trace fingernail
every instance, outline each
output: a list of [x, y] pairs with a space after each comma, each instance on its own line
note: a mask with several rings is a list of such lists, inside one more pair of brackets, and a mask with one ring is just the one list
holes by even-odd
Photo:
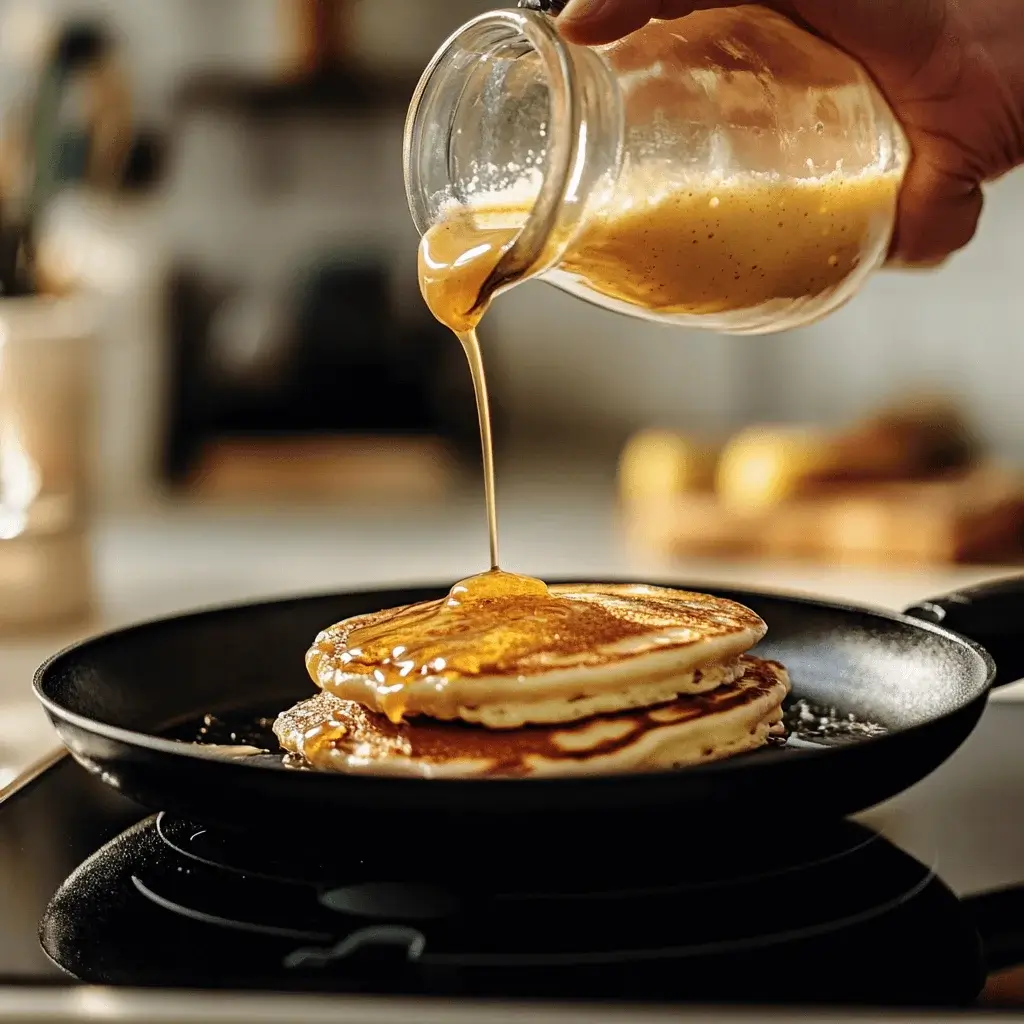
[[600, 14], [601, 10], [606, 6], [608, 0], [569, 0], [559, 19], [561, 21], [585, 21]]

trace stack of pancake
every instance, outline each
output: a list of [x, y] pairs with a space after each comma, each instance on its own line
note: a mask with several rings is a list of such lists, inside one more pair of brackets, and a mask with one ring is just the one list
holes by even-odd
[[322, 692], [280, 715], [273, 728], [282, 746], [299, 765], [342, 772], [434, 777], [556, 776], [664, 770], [724, 758], [762, 746], [782, 731], [782, 705], [790, 687], [784, 667], [746, 654], [767, 632], [763, 620], [742, 605], [711, 596], [641, 585], [547, 586], [540, 581], [495, 571], [458, 584], [446, 598], [349, 618], [319, 634], [306, 657], [308, 672]]

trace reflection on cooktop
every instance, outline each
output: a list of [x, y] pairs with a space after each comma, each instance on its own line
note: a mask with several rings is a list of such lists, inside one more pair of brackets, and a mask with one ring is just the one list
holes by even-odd
[[411, 834], [405, 847], [359, 838], [327, 850], [305, 848], [290, 837], [217, 832], [162, 814], [125, 831], [82, 864], [55, 894], [39, 927], [44, 950], [68, 973], [89, 983], [336, 990], [346, 992], [687, 1000], [960, 1004], [972, 1001], [984, 983], [979, 939], [962, 905], [928, 868], [874, 833], [849, 821], [808, 834], [702, 836], [663, 824], [638, 845], [610, 832], [606, 848], [586, 861], [532, 844], [520, 847], [499, 832], [466, 836], [455, 851], [437, 849], [431, 835]]

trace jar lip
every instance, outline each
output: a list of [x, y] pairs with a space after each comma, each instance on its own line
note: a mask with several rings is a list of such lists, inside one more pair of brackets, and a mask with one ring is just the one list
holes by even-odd
[[528, 9], [502, 9], [481, 14], [460, 27], [442, 45], [424, 70], [411, 100], [405, 126], [403, 146], [403, 166], [409, 207], [416, 228], [421, 236], [432, 226], [419, 163], [423, 126], [421, 112], [428, 106], [432, 89], [438, 88], [450, 56], [459, 50], [478, 51], [482, 58], [525, 45], [541, 59], [548, 85], [550, 107], [548, 141], [541, 186], [523, 226], [495, 269], [496, 289], [515, 280], [541, 273], [557, 260], [559, 254], [547, 251], [575, 165], [580, 160], [582, 105], [569, 46], [562, 38], [550, 16]]

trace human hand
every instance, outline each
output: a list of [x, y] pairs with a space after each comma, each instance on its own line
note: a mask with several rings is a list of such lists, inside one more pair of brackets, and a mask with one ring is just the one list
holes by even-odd
[[[982, 186], [1024, 162], [1024, 0], [765, 0], [764, 5], [775, 9], [851, 54], [873, 75], [903, 125], [914, 154], [902, 191], [891, 257], [896, 262], [917, 266], [937, 264], [969, 242], [975, 233], [983, 205]], [[557, 22], [568, 41], [584, 44], [610, 43], [656, 19], [679, 18], [699, 9], [737, 5], [729, 0], [571, 0]]]

